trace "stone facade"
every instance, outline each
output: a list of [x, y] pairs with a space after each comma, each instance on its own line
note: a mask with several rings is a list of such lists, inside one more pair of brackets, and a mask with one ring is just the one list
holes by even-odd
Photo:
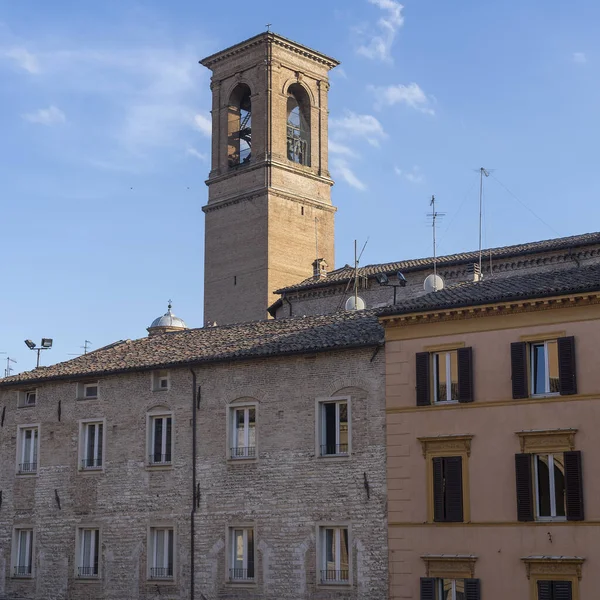
[[[244, 598], [282, 600], [314, 599], [381, 600], [387, 596], [386, 498], [384, 429], [383, 356], [373, 346], [361, 349], [195, 366], [197, 381], [196, 509], [194, 515], [195, 597], [205, 600]], [[167, 390], [152, 391], [150, 371], [99, 378], [98, 399], [76, 400], [77, 381], [51, 381], [38, 384], [36, 405], [18, 408], [18, 389], [6, 387], [0, 391], [0, 410], [4, 410], [0, 438], [2, 503], [0, 514], [0, 598], [27, 598], [38, 600], [115, 600], [186, 599], [191, 597], [191, 515], [194, 504], [192, 479], [193, 407], [192, 373], [187, 368], [169, 370]], [[349, 456], [320, 457], [317, 424], [319, 399], [346, 397], [350, 404], [351, 447]], [[351, 585], [320, 585], [319, 524], [347, 526], [350, 533]], [[257, 459], [230, 459], [230, 406], [256, 406]], [[230, 583], [231, 526], [253, 527], [255, 538], [255, 577], [253, 581]], [[174, 528], [174, 561], [172, 582], [149, 579], [149, 528], [157, 526]], [[148, 465], [148, 414], [172, 414], [174, 448], [170, 467]], [[105, 450], [102, 470], [81, 472], [80, 421], [86, 419], [103, 420]], [[87, 579], [77, 578], [78, 560], [76, 534], [77, 527], [97, 527], [100, 531], [99, 577]], [[15, 474], [19, 426], [34, 424], [39, 427], [39, 452], [37, 474]], [[33, 528], [33, 577], [14, 578], [14, 527]]]

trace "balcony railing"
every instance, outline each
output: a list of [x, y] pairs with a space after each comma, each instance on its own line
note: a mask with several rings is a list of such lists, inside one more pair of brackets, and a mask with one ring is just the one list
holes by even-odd
[[81, 462], [82, 469], [86, 470], [89, 469], [98, 469], [102, 468], [102, 458], [84, 458]]
[[81, 578], [93, 578], [98, 577], [98, 566], [86, 566], [84, 567], [78, 567], [78, 576]]
[[250, 458], [255, 458], [256, 448], [254, 447], [231, 447], [231, 459]]
[[173, 569], [172, 565], [167, 567], [152, 567], [150, 570], [150, 579], [173, 579]]
[[30, 577], [32, 574], [32, 566], [30, 565], [18, 565], [14, 566], [14, 573], [15, 577]]
[[348, 583], [349, 579], [349, 572], [346, 568], [346, 570], [321, 570], [321, 583]]
[[336, 455], [348, 455], [348, 443], [345, 444], [329, 444], [321, 445], [321, 456]]
[[33, 473], [37, 471], [37, 462], [33, 462], [29, 463], [20, 463], [19, 466], [19, 472], [22, 473]]
[[164, 454], [154, 453], [149, 455], [149, 463], [153, 465], [167, 465], [171, 464], [171, 454]]
[[252, 567], [248, 569], [236, 568], [230, 568], [230, 580], [235, 581], [254, 580], [254, 568]]

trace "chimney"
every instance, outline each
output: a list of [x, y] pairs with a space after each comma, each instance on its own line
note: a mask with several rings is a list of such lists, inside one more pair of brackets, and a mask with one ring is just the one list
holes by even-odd
[[478, 282], [482, 280], [483, 278], [481, 272], [480, 267], [478, 263], [472, 263], [469, 267], [468, 271], [473, 275], [473, 277], [472, 281], [474, 282]]
[[313, 269], [313, 277], [318, 279], [322, 279], [327, 277], [327, 264], [324, 258], [318, 258], [312, 263]]

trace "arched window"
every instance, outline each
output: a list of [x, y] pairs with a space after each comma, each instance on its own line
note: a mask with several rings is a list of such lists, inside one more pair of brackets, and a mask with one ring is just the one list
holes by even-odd
[[288, 90], [287, 111], [287, 156], [290, 161], [310, 167], [310, 101], [306, 91], [300, 84], [292, 84]]
[[240, 84], [232, 91], [229, 102], [228, 133], [228, 158], [229, 166], [231, 167], [249, 162], [251, 158], [251, 92], [249, 87], [245, 84]]

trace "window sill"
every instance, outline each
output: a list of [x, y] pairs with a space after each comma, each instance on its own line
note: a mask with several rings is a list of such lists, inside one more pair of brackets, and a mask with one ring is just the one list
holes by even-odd
[[567, 522], [567, 517], [565, 516], [557, 516], [553, 517], [536, 517], [535, 522], [542, 523], [563, 522]]
[[170, 388], [166, 387], [168, 388], [153, 388], [152, 391], [153, 393], [160, 392], [166, 392], [170, 391]]
[[38, 472], [37, 471], [33, 472], [23, 472], [17, 471], [16, 473], [17, 477], [21, 478], [33, 478], [38, 476]]
[[147, 465], [146, 463], [146, 469], [152, 471], [163, 471], [172, 470], [173, 468], [173, 463], [163, 464], [152, 464], [148, 463]]
[[433, 402], [433, 406], [438, 406], [453, 405], [460, 404], [459, 400], [445, 400], [441, 401], [435, 401]]
[[77, 401], [96, 400], [100, 397], [98, 396], [89, 396], [87, 397], [77, 397], [76, 399]]
[[231, 464], [242, 463], [254, 463], [258, 462], [258, 457], [228, 457], [227, 462]]
[[36, 404], [20, 404], [16, 407], [19, 409], [28, 408], [32, 408], [36, 407]]
[[12, 575], [11, 578], [12, 579], [20, 581], [34, 581], [34, 577], [33, 573], [28, 575]]
[[321, 582], [317, 584], [317, 588], [332, 590], [330, 589], [339, 590], [349, 590], [353, 585], [349, 582], [343, 582], [332, 582], [331, 583]]
[[78, 470], [78, 474], [85, 475], [91, 475], [104, 474], [105, 469], [103, 468], [105, 467], [99, 467], [95, 468], [79, 468]]
[[159, 585], [163, 586], [174, 585], [176, 584], [175, 577], [172, 577], [168, 578], [147, 578], [146, 584], [150, 585]]
[[538, 399], [549, 398], [558, 397], [562, 395], [558, 392], [551, 392], [553, 393], [535, 394], [531, 394], [529, 398], [532, 399]]
[[254, 588], [258, 585], [256, 579], [244, 579], [234, 580], [230, 579], [225, 582], [229, 585], [236, 588], [241, 588], [245, 587], [250, 588]]
[[328, 454], [324, 455], [322, 454], [318, 455], [318, 458], [321, 459], [328, 461], [344, 460], [348, 460], [351, 456], [350, 452], [346, 453], [334, 454]]
[[77, 583], [88, 584], [97, 584], [101, 583], [101, 579], [100, 575], [96, 575], [92, 576], [82, 577], [78, 576], [73, 580]]

